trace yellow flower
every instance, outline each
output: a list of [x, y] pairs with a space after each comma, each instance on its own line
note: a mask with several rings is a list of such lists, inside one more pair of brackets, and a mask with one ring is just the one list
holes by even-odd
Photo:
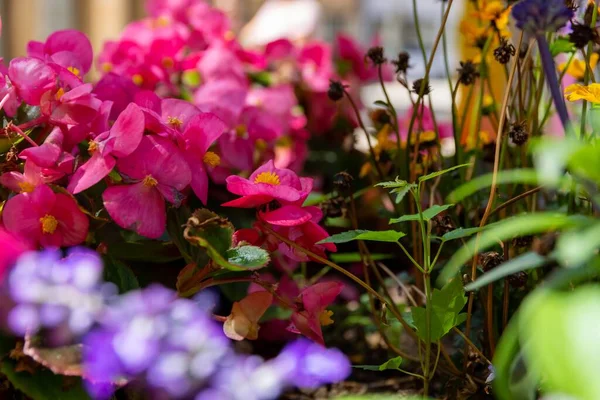
[[[586, 64], [585, 60], [573, 59], [567, 68], [566, 73], [575, 78], [581, 80], [584, 78], [586, 69]], [[598, 53], [593, 53], [590, 57], [590, 68], [593, 70], [598, 63], [600, 56]], [[558, 67], [558, 71], [562, 72], [565, 70], [567, 63], [561, 63]]]
[[578, 84], [569, 85], [565, 90], [565, 96], [568, 101], [586, 100], [595, 103], [600, 103], [600, 84], [596, 83], [592, 83], [591, 85], [585, 86]]
[[507, 29], [509, 18], [511, 8], [504, 5], [502, 1], [496, 0], [489, 1], [491, 2], [484, 1], [478, 8], [479, 11], [474, 12], [473, 16], [483, 21], [488, 21], [494, 25], [499, 31], [503, 31]]
[[487, 41], [489, 33], [489, 26], [478, 26], [472, 22], [468, 20], [462, 20], [460, 26], [460, 32], [465, 38], [469, 46], [476, 47], [482, 49]]

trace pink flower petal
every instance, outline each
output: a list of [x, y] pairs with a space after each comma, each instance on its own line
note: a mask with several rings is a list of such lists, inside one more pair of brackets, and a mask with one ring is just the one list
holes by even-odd
[[114, 186], [107, 189], [103, 194], [104, 205], [112, 219], [120, 226], [126, 229], [131, 229], [143, 236], [154, 239], [159, 238], [164, 232], [166, 225], [166, 218], [165, 203], [163, 197], [157, 189], [145, 186], [142, 182], [134, 184]]
[[317, 283], [302, 290], [300, 295], [305, 308], [308, 312], [318, 314], [334, 301], [337, 296], [339, 295], [343, 288], [343, 284], [334, 281], [330, 282]]
[[53, 89], [56, 85], [56, 74], [52, 68], [42, 61], [34, 58], [19, 57], [11, 60], [8, 70], [8, 74], [11, 81], [16, 89], [19, 96], [27, 103], [31, 105], [39, 105], [42, 95], [46, 92]]
[[[44, 48], [45, 54], [53, 54], [58, 52], [67, 51], [73, 53], [80, 64], [82, 69], [81, 73], [84, 74], [89, 71], [93, 60], [93, 53], [92, 46], [86, 35], [79, 31], [75, 30], [60, 30], [62, 31], [57, 31], [50, 35], [46, 41]], [[69, 67], [69, 65], [64, 65], [65, 69]]]
[[226, 207], [249, 208], [254, 208], [261, 205], [268, 203], [273, 200], [272, 196], [258, 194], [258, 195], [243, 196], [239, 198], [222, 204], [222, 206]]
[[312, 218], [312, 214], [301, 207], [290, 205], [285, 205], [275, 210], [267, 212], [260, 212], [259, 215], [260, 219], [272, 225], [285, 226], [295, 226], [300, 225], [308, 221]]
[[203, 155], [218, 138], [222, 135], [226, 128], [226, 126], [220, 118], [211, 113], [200, 113], [192, 118], [189, 122], [183, 136], [187, 146], [193, 151], [198, 153], [198, 156]]
[[93, 186], [107, 176], [115, 166], [116, 162], [114, 158], [110, 156], [103, 156], [100, 151], [96, 151], [90, 159], [78, 169], [72, 177], [67, 188], [68, 191], [74, 194], [79, 193]]
[[69, 247], [78, 245], [84, 242], [87, 236], [89, 227], [89, 222], [88, 218], [79, 208], [74, 198], [62, 193], [56, 193], [56, 201], [50, 213], [57, 219], [59, 224], [56, 232], [61, 234], [61, 247]]
[[119, 116], [110, 130], [110, 137], [115, 139], [112, 152], [116, 157], [124, 157], [132, 153], [137, 148], [141, 141], [144, 132], [145, 122], [144, 114], [136, 104], [132, 103], [127, 106], [127, 107]]

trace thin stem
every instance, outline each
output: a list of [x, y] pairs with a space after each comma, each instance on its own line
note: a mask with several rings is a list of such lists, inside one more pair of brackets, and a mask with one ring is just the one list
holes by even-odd
[[400, 242], [396, 242], [405, 254], [417, 269], [422, 273], [424, 273], [425, 272], [421, 266], [410, 254], [407, 250]]
[[38, 147], [38, 144], [26, 134], [17, 126], [11, 123], [10, 122], [6, 129], [9, 129], [15, 132], [21, 136], [30, 144], [35, 147]]
[[392, 113], [393, 121], [394, 132], [396, 137], [397, 143], [397, 151], [399, 155], [401, 151], [401, 136], [400, 138], [398, 119], [396, 110], [391, 101], [386, 88], [383, 78], [382, 69], [381, 63], [378, 67], [378, 78], [388, 105], [388, 107]]

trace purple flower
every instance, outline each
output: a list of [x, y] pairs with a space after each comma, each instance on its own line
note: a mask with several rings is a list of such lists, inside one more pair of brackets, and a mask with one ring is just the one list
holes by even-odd
[[555, 32], [562, 28], [574, 15], [573, 11], [566, 6], [564, 0], [523, 0], [512, 7], [512, 15], [516, 22], [518, 28], [535, 35], [542, 34], [546, 32]]
[[351, 369], [351, 364], [345, 355], [340, 351], [336, 349], [328, 349], [314, 342], [304, 339], [300, 339], [285, 347], [279, 355], [273, 362], [278, 363], [278, 370], [287, 372], [286, 378], [288, 385], [305, 388], [316, 388], [322, 385], [342, 381], [350, 375]]
[[10, 274], [8, 279], [10, 296], [15, 304], [8, 315], [8, 323], [13, 332], [18, 335], [35, 334], [41, 327], [51, 330], [51, 340], [59, 345], [87, 332], [92, 325], [97, 314], [103, 309], [106, 295], [112, 291], [112, 285], [102, 284], [102, 276], [103, 266], [100, 258], [95, 252], [81, 248], [72, 249], [66, 258], [62, 258], [60, 250], [50, 250], [39, 252], [29, 252], [20, 257]]

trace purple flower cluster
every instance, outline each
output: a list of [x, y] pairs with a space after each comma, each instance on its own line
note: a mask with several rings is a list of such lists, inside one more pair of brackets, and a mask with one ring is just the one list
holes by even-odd
[[12, 269], [8, 278], [10, 296], [15, 305], [8, 314], [8, 325], [17, 335], [34, 334], [41, 329], [48, 330], [50, 342], [54, 344], [65, 343], [87, 332], [93, 324], [98, 313], [103, 310], [106, 297], [117, 290], [112, 284], [103, 283], [102, 278], [103, 265], [96, 253], [82, 248], [75, 248], [63, 259], [60, 250], [50, 250], [26, 253], [20, 257]]
[[567, 7], [564, 0], [523, 0], [512, 7], [512, 15], [516, 22], [517, 27], [522, 30], [534, 35], [557, 31], [566, 25], [574, 15], [573, 11]]
[[240, 355], [235, 353], [221, 326], [210, 317], [211, 300], [204, 295], [193, 300], [178, 298], [175, 291], [156, 285], [117, 296], [113, 285], [102, 283], [102, 261], [96, 253], [77, 248], [62, 259], [60, 251], [26, 252], [17, 262], [9, 277], [9, 292], [15, 304], [9, 315], [9, 325], [17, 335], [40, 333], [45, 334], [40, 328], [60, 329], [65, 339], [83, 337], [83, 367], [88, 389], [94, 399], [108, 399], [120, 385], [135, 381], [144, 382], [149, 391], [160, 398], [191, 398], [195, 396], [195, 400], [262, 400], [275, 399], [287, 386], [314, 387], [343, 380], [350, 374], [350, 365], [346, 357], [340, 352], [303, 339], [289, 344], [276, 358], [266, 361], [257, 356]]

